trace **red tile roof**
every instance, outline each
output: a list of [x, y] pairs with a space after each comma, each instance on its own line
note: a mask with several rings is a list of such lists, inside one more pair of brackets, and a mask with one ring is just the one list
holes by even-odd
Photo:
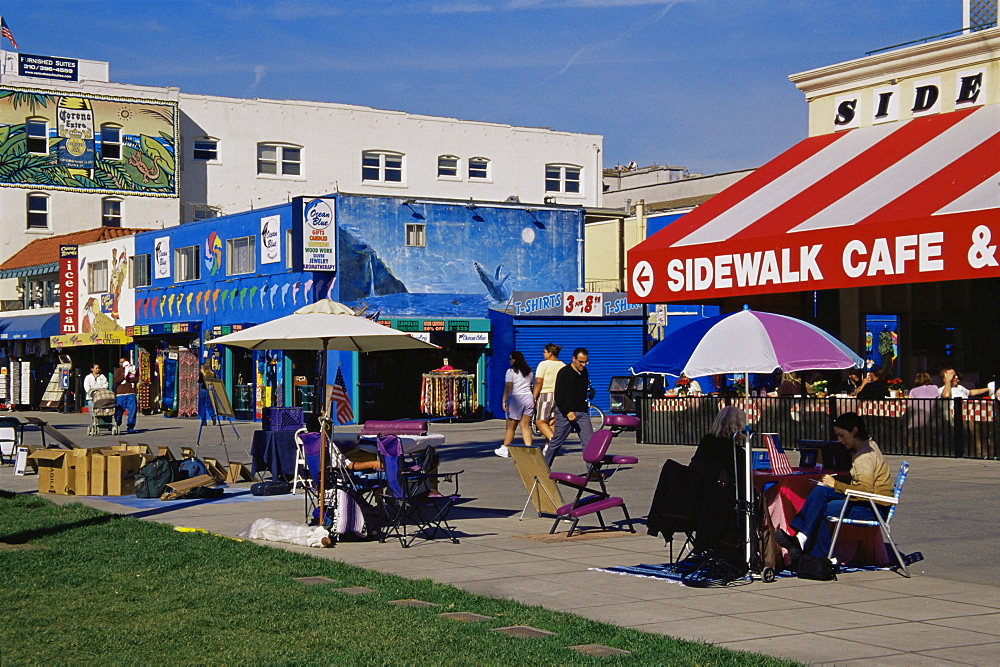
[[42, 237], [32, 241], [2, 264], [0, 264], [0, 271], [46, 265], [59, 262], [59, 245], [79, 245], [133, 235], [148, 230], [142, 229], [103, 227], [92, 229], [60, 235]]

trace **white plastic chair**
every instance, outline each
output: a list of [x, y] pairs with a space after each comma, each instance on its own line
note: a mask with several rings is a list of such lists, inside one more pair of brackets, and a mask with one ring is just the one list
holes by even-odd
[[297, 489], [311, 484], [311, 479], [307, 478], [309, 474], [302, 441], [300, 435], [309, 431], [305, 428], [301, 428], [296, 431], [294, 436], [296, 447], [295, 470], [291, 490], [292, 494], [296, 494]]
[[[848, 502], [844, 502], [839, 517], [828, 516], [827, 520], [836, 524], [827, 558], [832, 558], [835, 548], [841, 525], [854, 525], [870, 527], [879, 527], [882, 533], [892, 548], [897, 561], [906, 577], [910, 577], [905, 559], [896, 546], [891, 536], [889, 524], [899, 502], [899, 497], [909, 469], [909, 462], [903, 461], [899, 469], [893, 488], [893, 496], [885, 496], [847, 489], [845, 494]], [[875, 520], [843, 518], [850, 501], [868, 501], [875, 516]], [[889, 504], [890, 508], [884, 520], [875, 502]]]
[[20, 438], [21, 426], [18, 419], [10, 417], [0, 417], [0, 464], [5, 458], [13, 465], [17, 448], [20, 443]]

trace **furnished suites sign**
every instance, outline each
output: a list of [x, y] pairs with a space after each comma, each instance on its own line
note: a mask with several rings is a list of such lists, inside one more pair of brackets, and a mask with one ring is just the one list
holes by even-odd
[[1000, 257], [996, 251], [1000, 240], [1000, 222], [995, 208], [985, 210], [850, 226], [676, 247], [636, 248], [628, 252], [630, 302], [662, 303], [769, 293], [1000, 277]]

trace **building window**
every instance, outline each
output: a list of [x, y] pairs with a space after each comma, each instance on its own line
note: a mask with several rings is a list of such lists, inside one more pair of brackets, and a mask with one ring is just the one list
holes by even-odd
[[411, 247], [426, 247], [426, 235], [425, 233], [426, 225], [418, 223], [406, 223], [406, 246]]
[[122, 200], [109, 197], [102, 199], [102, 226], [107, 227], [121, 227], [121, 208]]
[[218, 161], [218, 141], [214, 139], [206, 138], [194, 140], [193, 151], [193, 157], [195, 160], [208, 161]]
[[468, 164], [468, 175], [469, 179], [480, 180], [489, 180], [489, 159], [480, 157], [474, 157], [469, 159]]
[[193, 220], [196, 221], [204, 220], [218, 217], [219, 213], [219, 209], [217, 207], [209, 206], [196, 206], [193, 211]]
[[297, 176], [301, 175], [301, 148], [297, 147], [275, 144], [258, 144], [258, 174], [267, 175]]
[[147, 287], [151, 285], [151, 257], [149, 254], [135, 255], [129, 260], [130, 264], [131, 288]]
[[438, 177], [449, 178], [458, 178], [459, 157], [451, 155], [442, 155], [438, 157], [438, 164], [437, 173]]
[[27, 229], [48, 229], [49, 207], [49, 197], [44, 194], [33, 193], [27, 195]]
[[581, 182], [581, 168], [573, 165], [569, 165], [547, 164], [545, 170], [545, 191], [550, 192], [572, 194], [579, 194]]
[[100, 149], [102, 158], [108, 160], [121, 160], [121, 129], [118, 125], [106, 124], [101, 126]]
[[25, 123], [26, 149], [28, 153], [47, 155], [49, 153], [48, 136], [48, 123], [46, 119], [27, 119]]
[[108, 292], [109, 284], [108, 264], [107, 260], [88, 263], [88, 294], [98, 294]]
[[383, 151], [365, 151], [362, 155], [362, 180], [367, 182], [386, 183], [403, 183], [403, 154]]
[[175, 278], [178, 282], [182, 282], [196, 280], [200, 279], [200, 264], [199, 260], [200, 250], [200, 245], [195, 245], [176, 249], [174, 253], [174, 270]]
[[248, 236], [227, 240], [227, 275], [235, 275], [253, 273], [255, 269], [256, 249], [254, 236]]

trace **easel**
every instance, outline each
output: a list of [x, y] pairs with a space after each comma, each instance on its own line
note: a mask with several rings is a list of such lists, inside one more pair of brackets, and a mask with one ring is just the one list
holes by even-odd
[[[220, 434], [220, 444], [224, 447], [227, 463], [230, 458], [223, 428], [222, 420], [226, 419], [233, 430], [237, 438], [243, 446], [245, 454], [249, 459], [250, 455], [242, 441], [241, 437], [233, 422], [234, 418], [234, 412], [229, 401], [223, 380], [215, 378], [205, 378], [204, 382], [214, 411]], [[196, 443], [196, 450], [200, 445], [201, 435], [205, 425], [205, 417], [202, 418]]]
[[558, 487], [549, 477], [549, 466], [545, 464], [540, 447], [532, 447], [510, 444], [508, 450], [528, 494], [528, 498], [521, 513], [519, 520], [523, 520], [529, 504], [533, 504], [537, 514], [540, 518], [543, 514], [558, 514], [558, 510], [564, 503]]

